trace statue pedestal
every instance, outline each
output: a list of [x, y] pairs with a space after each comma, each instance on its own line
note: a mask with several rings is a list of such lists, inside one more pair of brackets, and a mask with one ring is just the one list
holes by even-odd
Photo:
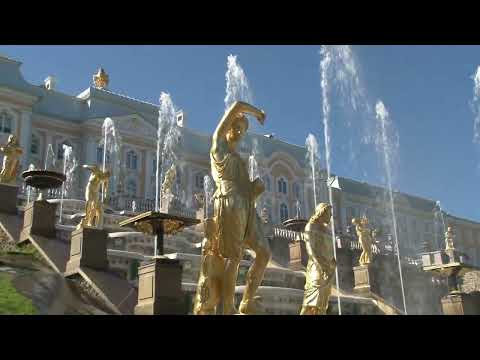
[[20, 235], [20, 239], [19, 244], [27, 240], [30, 234], [42, 236], [48, 238], [55, 238], [56, 236], [55, 222], [56, 218], [56, 204], [52, 204], [44, 200], [38, 200], [28, 204], [25, 208], [24, 217], [24, 223], [22, 231]]
[[150, 263], [140, 266], [138, 272], [139, 279], [138, 294], [138, 303], [134, 310], [135, 315], [159, 315], [186, 314], [184, 299], [184, 295], [181, 289], [182, 266], [179, 260], [161, 257], [157, 257]]
[[442, 309], [444, 315], [480, 315], [480, 292], [467, 294], [465, 293], [452, 293], [446, 296], [441, 299]]
[[304, 241], [296, 241], [289, 244], [289, 251], [290, 255], [289, 268], [294, 271], [304, 270], [308, 262], [308, 255], [306, 250], [306, 246]]
[[0, 212], [3, 213], [15, 215], [17, 214], [17, 200], [18, 186], [14, 185], [4, 184], [0, 183]]
[[355, 285], [353, 290], [356, 294], [368, 296], [371, 293], [378, 293], [378, 288], [375, 273], [371, 265], [362, 265], [360, 266], [353, 267], [354, 275], [354, 283]]
[[98, 229], [85, 227], [73, 231], [71, 237], [70, 260], [67, 262], [65, 274], [67, 276], [77, 272], [80, 267], [87, 267], [96, 270], [104, 271], [108, 269], [107, 250], [107, 231]]

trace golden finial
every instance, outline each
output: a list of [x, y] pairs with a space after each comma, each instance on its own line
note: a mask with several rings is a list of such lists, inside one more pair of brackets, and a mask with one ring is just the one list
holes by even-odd
[[103, 68], [99, 68], [97, 74], [93, 75], [93, 80], [95, 87], [99, 88], [100, 89], [106, 89], [109, 83], [109, 77], [108, 75]]

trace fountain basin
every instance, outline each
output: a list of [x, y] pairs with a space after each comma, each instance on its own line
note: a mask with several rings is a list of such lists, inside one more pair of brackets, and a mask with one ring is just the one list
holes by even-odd
[[57, 172], [48, 170], [29, 170], [23, 172], [22, 176], [27, 186], [43, 190], [44, 189], [52, 189], [61, 187], [63, 183], [66, 179], [66, 175], [62, 173]]
[[299, 219], [295, 218], [296, 219], [289, 219], [283, 222], [283, 226], [289, 230], [295, 231], [298, 232], [303, 232], [307, 223], [308, 223], [308, 220], [303, 219]]

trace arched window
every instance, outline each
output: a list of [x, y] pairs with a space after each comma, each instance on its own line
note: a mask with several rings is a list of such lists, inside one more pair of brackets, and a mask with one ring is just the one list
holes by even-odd
[[30, 152], [34, 155], [38, 155], [40, 151], [40, 140], [38, 136], [34, 134], [32, 134]]
[[132, 150], [131, 150], [127, 152], [127, 168], [131, 169], [132, 170], [136, 170], [137, 168], [137, 154]]
[[9, 134], [12, 132], [13, 118], [7, 111], [4, 110], [0, 112], [0, 132], [4, 133]]
[[278, 187], [278, 192], [286, 195], [287, 193], [287, 184], [284, 178], [280, 178], [277, 183]]
[[130, 179], [127, 184], [127, 195], [131, 197], [136, 197], [137, 189], [137, 184], [135, 180], [134, 179]]
[[286, 204], [282, 203], [280, 206], [280, 218], [282, 223], [287, 220], [288, 220], [288, 208]]
[[265, 190], [269, 192], [271, 191], [271, 186], [270, 177], [267, 175], [266, 174], [263, 178], [263, 181], [265, 186]]

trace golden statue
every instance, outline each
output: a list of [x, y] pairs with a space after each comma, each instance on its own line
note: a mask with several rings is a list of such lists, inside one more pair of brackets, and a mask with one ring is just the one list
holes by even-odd
[[15, 135], [10, 135], [7, 142], [4, 146], [0, 147], [0, 152], [4, 153], [3, 161], [3, 165], [0, 174], [0, 183], [10, 184], [11, 183], [15, 183], [18, 165], [19, 165], [19, 158], [23, 152], [22, 148], [18, 144], [17, 139]]
[[100, 89], [106, 89], [109, 83], [109, 77], [108, 75], [103, 68], [99, 68], [97, 74], [93, 75], [93, 80], [95, 87], [99, 88]]
[[[97, 165], [83, 165], [83, 167], [92, 171], [85, 191], [86, 209], [86, 213], [85, 217], [77, 227], [78, 228], [86, 226], [98, 228], [103, 226], [103, 217], [104, 213], [103, 204], [107, 199], [110, 171], [102, 171]], [[100, 200], [100, 192], [102, 185], [104, 198]]]
[[363, 216], [362, 218], [356, 218], [352, 219], [352, 224], [356, 226], [356, 231], [358, 239], [362, 248], [362, 252], [359, 261], [359, 263], [361, 266], [370, 264], [372, 257], [373, 234], [372, 230], [368, 226], [369, 222], [367, 217]]
[[262, 125], [266, 116], [264, 112], [244, 102], [235, 102], [225, 113], [218, 125], [212, 137], [212, 147], [210, 152], [212, 176], [216, 184], [216, 190], [213, 196], [214, 202], [214, 210], [217, 226], [218, 251], [221, 256], [226, 259], [225, 264], [222, 296], [223, 306], [223, 314], [233, 314], [237, 312], [234, 302], [235, 296], [235, 287], [238, 274], [239, 265], [246, 248], [254, 250], [256, 257], [246, 277], [246, 284], [239, 310], [240, 314], [253, 314], [259, 310], [258, 298], [255, 294], [263, 278], [266, 267], [271, 257], [271, 253], [268, 242], [264, 236], [262, 223], [255, 209], [255, 200], [264, 190], [264, 186], [260, 178], [250, 181], [246, 163], [235, 150], [248, 128], [248, 120], [244, 114], [254, 115]]
[[174, 163], [166, 173], [164, 180], [161, 187], [162, 194], [166, 194], [171, 192], [174, 183], [176, 178], [176, 167]]
[[218, 239], [216, 236], [215, 220], [211, 218], [204, 220], [204, 225], [205, 237], [202, 243], [202, 254], [199, 279], [196, 292], [193, 311], [194, 315], [214, 315], [221, 299], [225, 260], [220, 255], [218, 249]]
[[306, 246], [306, 250], [309, 257], [306, 269], [306, 279], [303, 303], [300, 315], [325, 315], [327, 311], [336, 264], [333, 254], [333, 246], [329, 228], [328, 227], [331, 217], [332, 206], [326, 203], [321, 203], [316, 206], [315, 212], [309, 220], [304, 231]]
[[454, 245], [453, 243], [454, 235], [452, 226], [448, 226], [447, 230], [445, 233], [446, 250], [454, 250]]

